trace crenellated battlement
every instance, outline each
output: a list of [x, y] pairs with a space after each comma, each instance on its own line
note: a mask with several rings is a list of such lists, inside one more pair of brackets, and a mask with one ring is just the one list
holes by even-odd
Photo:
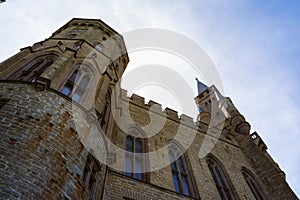
[[118, 32], [116, 31], [101, 20], [99, 19], [83, 19], [85, 20], [78, 18], [74, 18], [71, 20], [70, 21], [55, 32], [51, 35], [53, 36], [68, 28], [69, 27], [74, 26], [83, 27], [81, 28], [91, 27], [95, 29], [98, 29], [104, 32], [109, 37], [115, 34], [118, 34]]
[[134, 105], [144, 109], [149, 112], [154, 113], [161, 116], [165, 116], [169, 119], [180, 123], [186, 125], [195, 129], [198, 129], [199, 125], [199, 124], [194, 121], [193, 119], [194, 118], [184, 114], [178, 115], [178, 111], [175, 110], [167, 107], [163, 109], [161, 104], [156, 102], [152, 100], [149, 100], [147, 104], [145, 101], [145, 98], [134, 93], [130, 96], [128, 95], [128, 91], [124, 89], [121, 89], [121, 98], [124, 103], [129, 103], [129, 105]]

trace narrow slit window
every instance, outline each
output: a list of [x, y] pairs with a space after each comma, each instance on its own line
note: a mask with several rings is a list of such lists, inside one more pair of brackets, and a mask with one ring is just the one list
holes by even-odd
[[88, 154], [87, 160], [84, 168], [83, 175], [83, 181], [85, 189], [85, 192], [88, 197], [88, 199], [97, 199], [99, 198], [99, 194], [97, 194], [97, 189], [102, 186], [98, 183], [98, 182], [100, 178], [98, 177], [102, 167], [98, 161], [90, 154]]
[[100, 116], [100, 124], [104, 131], [106, 132], [108, 125], [110, 116], [111, 106], [111, 93], [109, 90], [108, 93], [106, 95], [104, 106], [103, 111], [102, 109], [102, 114]]

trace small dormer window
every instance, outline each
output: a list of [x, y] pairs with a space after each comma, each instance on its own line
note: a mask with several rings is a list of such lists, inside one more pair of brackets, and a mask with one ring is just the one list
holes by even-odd
[[70, 30], [69, 33], [82, 33], [87, 31], [89, 29], [72, 29], [74, 30]]
[[95, 46], [96, 50], [100, 51], [101, 53], [103, 50], [103, 45], [101, 44], [96, 44]]

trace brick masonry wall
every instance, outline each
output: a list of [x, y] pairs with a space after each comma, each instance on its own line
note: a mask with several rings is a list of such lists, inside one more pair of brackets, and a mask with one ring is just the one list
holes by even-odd
[[46, 91], [36, 91], [33, 85], [19, 84], [0, 83], [0, 97], [10, 100], [0, 110], [0, 125], [1, 143], [0, 150], [1, 154], [0, 159], [0, 191], [1, 199], [6, 199], [10, 198], [15, 199], [83, 199], [84, 191], [81, 179], [84, 165], [86, 160], [87, 152], [81, 143], [77, 134], [70, 114], [72, 108], [69, 101], [52, 92]]
[[130, 178], [114, 172], [110, 170], [107, 175], [105, 188], [104, 199], [106, 200], [125, 199], [129, 200], [133, 199], [138, 200], [184, 200], [193, 199], [182, 195], [178, 194], [170, 190], [168, 190], [162, 187], [158, 187], [154, 185], [149, 184]]

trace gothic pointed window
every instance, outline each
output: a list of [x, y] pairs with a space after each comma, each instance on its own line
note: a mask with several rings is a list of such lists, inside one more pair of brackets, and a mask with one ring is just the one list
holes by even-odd
[[208, 166], [209, 169], [216, 187], [220, 198], [222, 200], [231, 200], [238, 199], [235, 194], [231, 183], [226, 172], [224, 168], [218, 160], [211, 155], [209, 155], [206, 159]]
[[[178, 158], [178, 159], [171, 163], [172, 177], [175, 190], [177, 192], [184, 194], [188, 196], [190, 195], [190, 185], [188, 181], [188, 172], [185, 166], [185, 164], [183, 156], [182, 156]], [[170, 152], [170, 157], [174, 157], [175, 156], [171, 153]]]
[[144, 172], [146, 172], [146, 167], [147, 161], [145, 152], [146, 153], [147, 152], [146, 145], [146, 140], [145, 138], [135, 137], [139, 135], [132, 132], [135, 130], [131, 130], [129, 135], [126, 136], [125, 143], [125, 148], [126, 152], [125, 153], [125, 160], [124, 167], [125, 175], [134, 178], [145, 181], [148, 181], [148, 174]]
[[189, 196], [195, 196], [195, 194], [194, 190], [192, 186], [193, 186], [191, 178], [190, 170], [188, 168], [188, 163], [185, 156], [182, 151], [182, 150], [176, 147], [176, 145], [170, 145], [169, 148], [169, 157], [171, 164], [172, 179], [173, 181], [175, 191], [182, 194]]
[[23, 67], [16, 73], [10, 77], [10, 79], [14, 79], [32, 82], [35, 82], [38, 76], [39, 76], [44, 72], [53, 64], [57, 57], [58, 56], [53, 55], [49, 55], [47, 56], [43, 56], [35, 59], [34, 61], [27, 64]]
[[241, 171], [242, 171], [243, 176], [249, 187], [253, 194], [257, 200], [267, 200], [267, 198], [260, 186], [254, 177], [254, 176], [250, 171], [243, 167]]
[[65, 83], [61, 90], [62, 93], [67, 96], [71, 97], [74, 101], [78, 102], [81, 100], [85, 93], [87, 89], [91, 79], [91, 73], [88, 67], [84, 65], [81, 65], [80, 69], [78, 68], [75, 69], [71, 74]]

